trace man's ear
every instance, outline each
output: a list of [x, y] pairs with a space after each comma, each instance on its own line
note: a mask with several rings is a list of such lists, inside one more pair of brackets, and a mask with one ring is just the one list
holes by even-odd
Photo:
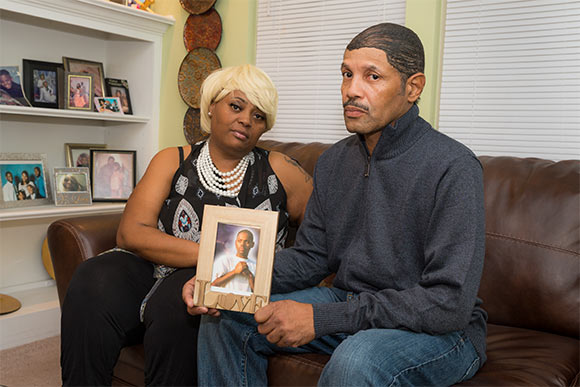
[[426, 83], [426, 78], [424, 73], [415, 73], [407, 79], [406, 86], [406, 92], [408, 99], [408, 103], [414, 103], [421, 95]]

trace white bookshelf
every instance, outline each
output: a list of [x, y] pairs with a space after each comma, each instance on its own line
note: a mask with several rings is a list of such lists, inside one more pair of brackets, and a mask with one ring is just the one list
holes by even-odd
[[[105, 77], [124, 79], [128, 81], [134, 115], [109, 115], [101, 113], [28, 107], [0, 106], [0, 152], [33, 153], [46, 153], [48, 173], [55, 167], [65, 166], [64, 143], [106, 144], [109, 149], [137, 150], [137, 179], [141, 177], [159, 146], [159, 114], [163, 45], [163, 36], [175, 19], [123, 6], [103, 0], [0, 0], [0, 66], [19, 65], [22, 72], [22, 59], [62, 63], [62, 56], [104, 63]], [[41, 249], [48, 225], [57, 219], [84, 215], [122, 212], [125, 203], [96, 203], [91, 206], [59, 207], [51, 205], [9, 209], [0, 209], [0, 292], [18, 297], [21, 292], [37, 292], [48, 294], [48, 301], [41, 297], [24, 297], [22, 310], [35, 312], [34, 299], [43, 299], [41, 309], [44, 317], [60, 315], [49, 310], [58, 306], [54, 285], [42, 264]], [[5, 347], [6, 327], [19, 325], [15, 318], [25, 314], [27, 321], [39, 320], [25, 313], [0, 316], [0, 348]], [[26, 334], [21, 336], [27, 342], [39, 338]], [[51, 321], [39, 321], [39, 324], [58, 324], [53, 317]], [[10, 346], [24, 344], [11, 342]], [[54, 332], [53, 327], [45, 331]]]

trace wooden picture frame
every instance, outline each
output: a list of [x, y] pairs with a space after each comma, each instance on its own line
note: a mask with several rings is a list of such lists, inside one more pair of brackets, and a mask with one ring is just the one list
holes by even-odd
[[94, 97], [105, 97], [104, 70], [103, 63], [67, 57], [63, 57], [64, 70], [68, 72], [92, 74], [94, 78], [94, 87], [93, 94], [90, 96], [91, 102]]
[[72, 72], [64, 72], [64, 93], [66, 93], [65, 104], [65, 109], [88, 111], [93, 111], [93, 100], [90, 96], [93, 94], [94, 84], [94, 78], [92, 74]]
[[90, 149], [106, 149], [108, 145], [104, 144], [76, 143], [65, 143], [65, 158], [67, 167], [85, 167], [90, 168]]
[[95, 202], [99, 201], [104, 202], [118, 202], [127, 201], [135, 187], [136, 183], [136, 151], [131, 150], [90, 149], [90, 177], [92, 189], [92, 200]]
[[106, 91], [106, 95], [112, 97], [117, 97], [120, 99], [123, 109], [123, 113], [131, 115], [133, 114], [131, 101], [130, 97], [129, 88], [127, 80], [119, 79], [107, 78], [105, 79]]
[[0, 153], [0, 180], [2, 187], [2, 194], [0, 197], [0, 208], [25, 207], [52, 204], [51, 195], [50, 179], [46, 178], [47, 163], [46, 154], [32, 153]]
[[[278, 212], [230, 207], [205, 205], [198, 258], [194, 298], [194, 303], [199, 306], [250, 313], [254, 313], [260, 308], [269, 303], [278, 218]], [[238, 267], [241, 272], [236, 273]]]
[[53, 168], [55, 206], [67, 206], [88, 205], [92, 204], [89, 174], [89, 168], [83, 167], [75, 167], [71, 168]]
[[23, 72], [24, 90], [28, 100], [33, 107], [39, 107], [59, 109], [59, 91], [63, 89], [59, 85], [62, 80], [62, 71], [58, 71], [64, 67], [62, 63], [45, 62], [33, 60], [23, 59]]

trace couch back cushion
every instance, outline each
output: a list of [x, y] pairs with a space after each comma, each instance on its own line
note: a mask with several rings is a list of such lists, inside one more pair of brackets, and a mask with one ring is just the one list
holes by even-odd
[[556, 333], [578, 338], [580, 334], [580, 160], [555, 162], [536, 158], [490, 157], [483, 156], [479, 158], [483, 164], [486, 214], [486, 252], [483, 275], [479, 294], [489, 315], [489, 322]]

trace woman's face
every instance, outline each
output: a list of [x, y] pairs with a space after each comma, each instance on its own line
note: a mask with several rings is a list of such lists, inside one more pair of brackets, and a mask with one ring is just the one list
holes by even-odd
[[248, 99], [243, 91], [235, 90], [230, 93], [218, 102], [210, 105], [209, 110], [212, 114], [211, 119], [211, 142], [221, 147], [225, 152], [239, 154], [241, 158], [250, 151], [254, 147], [261, 136], [266, 130], [266, 115], [248, 100]]
[[26, 181], [27, 183], [29, 179], [28, 178], [28, 174], [26, 172], [22, 172], [21, 175], [22, 181], [26, 183]]

